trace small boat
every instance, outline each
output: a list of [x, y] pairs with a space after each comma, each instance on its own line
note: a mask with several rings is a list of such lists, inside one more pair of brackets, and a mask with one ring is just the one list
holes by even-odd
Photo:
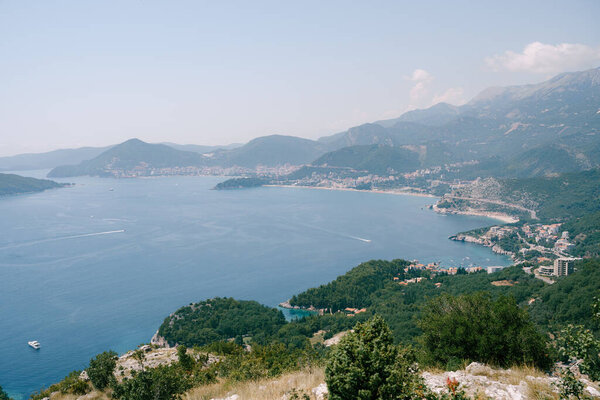
[[110, 188], [109, 191], [114, 191], [114, 188]]
[[37, 350], [38, 348], [39, 350], [41, 346], [39, 342], [35, 340], [34, 341], [30, 341], [29, 340], [28, 345]]

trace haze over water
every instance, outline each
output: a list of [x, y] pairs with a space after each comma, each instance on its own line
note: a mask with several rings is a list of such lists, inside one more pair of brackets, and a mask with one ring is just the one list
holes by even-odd
[[[448, 236], [457, 232], [493, 224], [493, 220], [480, 217], [438, 215], [425, 207], [435, 201], [431, 198], [370, 193], [273, 187], [228, 191], [208, 190], [224, 178], [206, 177], [166, 177], [162, 178], [121, 180], [97, 178], [69, 178], [77, 186], [35, 194], [0, 198], [0, 316], [2, 335], [0, 342], [0, 385], [17, 399], [61, 379], [73, 369], [83, 369], [94, 354], [110, 349], [121, 353], [149, 340], [164, 318], [180, 306], [215, 296], [230, 296], [239, 299], [251, 299], [273, 306], [308, 288], [327, 282], [365, 260], [403, 258], [427, 262], [440, 261], [444, 266], [509, 265], [509, 260], [482, 247], [448, 240]], [[29, 340], [39, 340], [43, 347], [37, 352], [26, 345]]]

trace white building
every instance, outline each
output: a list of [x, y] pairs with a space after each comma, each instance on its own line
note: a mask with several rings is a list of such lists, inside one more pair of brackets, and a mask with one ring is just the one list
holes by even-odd
[[487, 273], [490, 274], [500, 271], [505, 267], [499, 266], [490, 266], [488, 267], [487, 268]]
[[573, 267], [575, 258], [559, 258], [554, 261], [554, 267], [553, 274], [556, 276], [566, 276], [573, 272]]

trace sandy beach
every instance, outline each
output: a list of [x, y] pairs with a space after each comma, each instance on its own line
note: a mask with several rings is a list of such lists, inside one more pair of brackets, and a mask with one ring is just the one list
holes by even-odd
[[434, 205], [433, 208], [434, 211], [441, 214], [456, 214], [465, 215], [482, 216], [499, 220], [505, 223], [515, 223], [519, 221], [519, 219], [515, 217], [511, 216], [507, 214], [495, 212], [489, 212], [472, 210], [458, 211], [455, 210], [449, 211], [446, 209], [441, 208], [441, 209]]
[[392, 194], [395, 195], [406, 195], [423, 197], [434, 198], [440, 198], [430, 194], [414, 192], [407, 190], [361, 190], [350, 188], [323, 187], [310, 186], [292, 185], [262, 185], [265, 187], [278, 187], [291, 188], [312, 189], [327, 190], [344, 191], [348, 191], [368, 193]]

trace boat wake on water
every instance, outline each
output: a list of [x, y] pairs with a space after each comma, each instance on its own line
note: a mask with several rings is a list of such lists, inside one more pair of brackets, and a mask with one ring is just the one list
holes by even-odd
[[317, 230], [337, 236], [338, 236], [355, 240], [361, 241], [367, 243], [371, 243], [372, 240], [370, 239], [363, 238], [333, 231], [328, 230], [320, 227], [306, 224], [300, 224], [298, 225], [304, 226], [308, 228]]
[[125, 233], [125, 229], [119, 229], [121, 230], [116, 230], [100, 232], [91, 233], [75, 235], [65, 236], [45, 239], [34, 241], [22, 243], [18, 243], [2, 247], [0, 247], [0, 250], [34, 245], [49, 242], [64, 240], [71, 239], [88, 237], [106, 235], [121, 233]]
[[350, 238], [361, 241], [368, 243], [372, 242], [371, 241], [371, 239], [367, 239], [353, 236], [347, 236]]

